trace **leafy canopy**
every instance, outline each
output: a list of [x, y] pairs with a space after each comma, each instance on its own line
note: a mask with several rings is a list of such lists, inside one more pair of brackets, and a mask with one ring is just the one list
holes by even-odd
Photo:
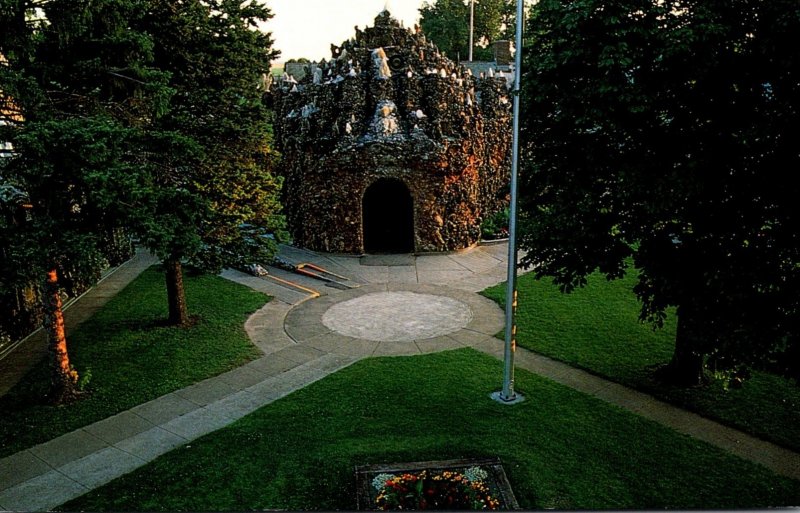
[[[470, 8], [469, 1], [459, 0], [435, 0], [431, 2], [426, 0], [420, 9], [420, 26], [425, 34], [451, 59], [469, 60], [469, 36]], [[511, 39], [515, 26], [515, 0], [475, 0], [474, 9], [474, 38], [473, 59], [478, 60], [493, 60], [492, 42], [503, 39]]]
[[524, 81], [522, 209], [521, 245], [529, 251], [524, 264], [536, 266], [537, 276], [552, 275], [565, 291], [586, 283], [586, 276], [597, 268], [613, 279], [622, 275], [630, 256], [641, 273], [636, 291], [642, 302], [642, 317], [659, 322], [668, 306], [677, 306], [679, 319], [691, 332], [693, 351], [707, 356], [714, 369], [729, 369], [766, 360], [797, 373], [800, 306], [800, 224], [795, 204], [800, 188], [789, 176], [800, 164], [796, 134], [800, 121], [800, 84], [796, 76], [800, 61], [795, 39], [800, 27], [800, 7], [792, 0], [689, 0], [663, 1], [541, 0], [533, 9], [529, 22]]

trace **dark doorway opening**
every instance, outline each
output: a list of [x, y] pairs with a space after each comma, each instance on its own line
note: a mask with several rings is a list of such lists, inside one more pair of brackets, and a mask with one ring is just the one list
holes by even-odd
[[413, 202], [411, 195], [407, 187], [402, 181], [395, 179], [380, 179], [366, 189], [363, 200], [363, 212], [364, 249], [366, 253], [410, 253], [414, 251], [414, 235]]

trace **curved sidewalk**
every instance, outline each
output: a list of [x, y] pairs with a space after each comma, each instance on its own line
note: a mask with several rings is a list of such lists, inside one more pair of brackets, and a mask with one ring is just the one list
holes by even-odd
[[[297, 278], [305, 286], [315, 285], [320, 297], [280, 288], [272, 281], [229, 270], [222, 276], [272, 295], [276, 298], [250, 317], [244, 328], [265, 356], [236, 369], [164, 396], [58, 438], [0, 460], [0, 510], [47, 510], [91, 490], [199, 437], [223, 427], [261, 407], [349, 365], [369, 356], [424, 353], [468, 346], [502, 359], [503, 342], [493, 336], [503, 328], [504, 314], [494, 302], [474, 293], [506, 279], [505, 245], [480, 247], [456, 254], [412, 257], [363, 259], [314, 253], [286, 247], [283, 254], [295, 262], [309, 262], [348, 278], [352, 288], [344, 290]], [[517, 366], [594, 396], [760, 464], [780, 474], [800, 480], [800, 455], [662, 402], [654, 398], [529, 351], [517, 349]], [[388, 318], [407, 323], [397, 336], [376, 335], [384, 329], [371, 321], [375, 315], [358, 315], [369, 304]], [[430, 305], [446, 304], [447, 316], [430, 315]], [[416, 317], [428, 319], [425, 323], [413, 323]]]
[[[147, 268], [160, 261], [144, 249], [138, 249], [132, 259], [124, 263], [102, 278], [99, 282], [64, 308], [64, 317], [67, 334], [73, 329], [90, 317]], [[0, 360], [0, 396], [4, 394], [16, 384], [28, 371], [32, 366], [47, 355], [47, 333], [40, 328], [20, 342], [7, 356]]]

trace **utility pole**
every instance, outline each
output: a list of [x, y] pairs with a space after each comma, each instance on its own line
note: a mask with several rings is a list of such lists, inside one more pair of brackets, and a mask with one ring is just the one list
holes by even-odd
[[473, 60], [474, 32], [474, 0], [470, 0], [470, 20], [469, 43], [469, 61], [472, 62]]
[[512, 152], [512, 166], [510, 192], [511, 198], [510, 206], [507, 284], [505, 312], [506, 316], [504, 360], [504, 374], [502, 390], [491, 395], [494, 400], [504, 404], [513, 404], [524, 400], [523, 396], [514, 391], [514, 358], [516, 347], [516, 326], [515, 317], [518, 298], [517, 293], [517, 258], [518, 254], [516, 236], [519, 156], [520, 95], [522, 71], [523, 31], [524, 15], [524, 0], [517, 0], [516, 37], [516, 47], [513, 98], [513, 129]]

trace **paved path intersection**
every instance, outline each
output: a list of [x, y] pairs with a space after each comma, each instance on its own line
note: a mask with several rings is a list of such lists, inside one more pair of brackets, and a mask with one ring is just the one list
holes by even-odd
[[[271, 278], [259, 278], [228, 269], [222, 276], [269, 294], [275, 298], [247, 320], [245, 330], [265, 355], [239, 368], [159, 398], [99, 422], [0, 460], [0, 510], [48, 510], [137, 468], [171, 450], [225, 426], [263, 406], [366, 357], [382, 355], [413, 355], [469, 346], [502, 359], [503, 342], [493, 337], [503, 328], [503, 313], [495, 303], [475, 293], [506, 279], [506, 245], [480, 247], [448, 255], [357, 257], [321, 255], [294, 248], [283, 248], [282, 255], [291, 262], [315, 264], [344, 278], [345, 287], [328, 287], [319, 280], [270, 268]], [[767, 467], [780, 474], [800, 480], [800, 455], [662, 402], [641, 393], [523, 349], [518, 349], [516, 365], [614, 404]], [[386, 329], [393, 317], [404, 324], [402, 330]], [[428, 315], [435, 305], [448, 313], [441, 317]], [[106, 294], [119, 284], [110, 283], [94, 294]], [[378, 306], [373, 315], [365, 315], [362, 310]], [[281, 280], [292, 281], [301, 287], [287, 287]], [[414, 323], [418, 318], [427, 318], [428, 322]], [[397, 315], [380, 317], [388, 311]]]

